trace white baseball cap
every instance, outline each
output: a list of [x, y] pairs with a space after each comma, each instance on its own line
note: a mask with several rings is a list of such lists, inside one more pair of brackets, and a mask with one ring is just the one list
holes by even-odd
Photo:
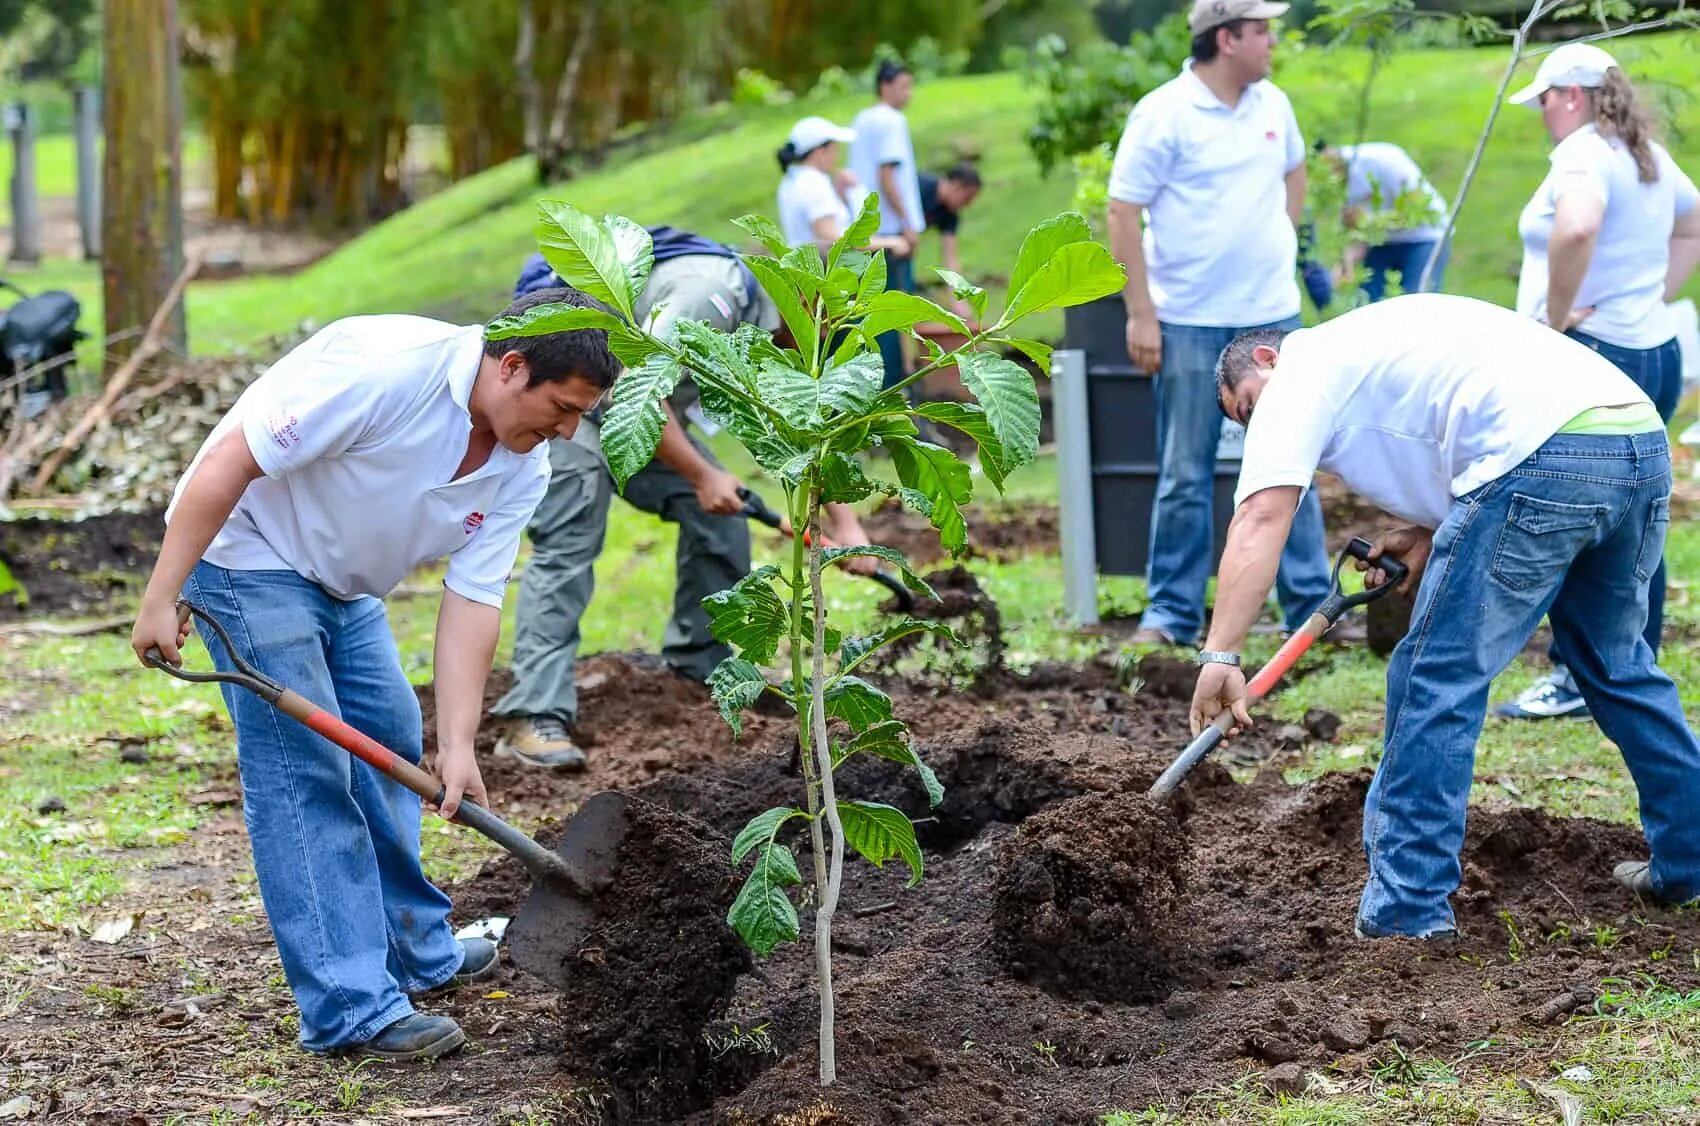
[[805, 154], [829, 142], [847, 143], [855, 139], [855, 130], [839, 126], [820, 116], [809, 116], [800, 120], [793, 126], [788, 139], [794, 151], [799, 154]]
[[1541, 63], [1532, 82], [1509, 97], [1512, 104], [1527, 105], [1536, 103], [1546, 90], [1572, 87], [1597, 88], [1603, 85], [1607, 71], [1618, 66], [1612, 55], [1597, 46], [1584, 43], [1569, 43], [1550, 52]]

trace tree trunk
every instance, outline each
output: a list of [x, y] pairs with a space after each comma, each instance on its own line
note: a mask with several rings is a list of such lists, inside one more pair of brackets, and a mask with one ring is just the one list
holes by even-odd
[[556, 88], [552, 113], [546, 137], [537, 152], [539, 180], [545, 184], [561, 177], [570, 138], [571, 117], [581, 71], [595, 33], [599, 0], [581, 0], [579, 28]]
[[[176, 0], [104, 0], [104, 124], [102, 267], [106, 334], [109, 341], [119, 333], [142, 328], [160, 306], [183, 266], [182, 175], [180, 141], [181, 108]], [[182, 350], [186, 345], [186, 319], [180, 302], [163, 334], [168, 345]], [[137, 345], [135, 337], [110, 343], [105, 350], [109, 375]]]
[[542, 99], [535, 68], [536, 22], [534, 0], [519, 0], [518, 36], [514, 58], [514, 65], [522, 110], [524, 144], [527, 151], [536, 153], [542, 136]]

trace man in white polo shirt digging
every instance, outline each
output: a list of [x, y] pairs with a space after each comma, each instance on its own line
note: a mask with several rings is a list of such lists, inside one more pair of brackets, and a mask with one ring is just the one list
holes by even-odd
[[1586, 347], [1509, 310], [1464, 297], [1419, 293], [1394, 298], [1290, 334], [1265, 329], [1238, 337], [1219, 358], [1221, 410], [1248, 428], [1236, 507], [1218, 577], [1218, 596], [1191, 710], [1195, 732], [1229, 706], [1244, 724], [1246, 690], [1237, 655], [1269, 589], [1294, 513], [1318, 467], [1339, 475], [1354, 492], [1412, 524], [1384, 535], [1376, 548], [1403, 559], [1417, 588], [1411, 628], [1389, 662], [1383, 757], [1367, 797], [1363, 835], [1370, 873], [1356, 917], [1360, 936], [1445, 937], [1457, 926], [1448, 898], [1459, 886], [1467, 800], [1491, 680], [1519, 654], [1545, 614], [1570, 657], [1578, 684], [1602, 730], [1618, 745], [1638, 789], [1650, 860], [1617, 864], [1617, 881], [1651, 902], [1684, 903], [1700, 894], [1700, 750], [1672, 680], [1657, 667], [1644, 633], [1650, 579], [1659, 562], [1669, 521], [1670, 459], [1663, 424], [1649, 398], [1614, 365]]
[[[1131, 113], [1116, 154], [1109, 190], [1109, 230], [1113, 252], [1126, 269], [1127, 349], [1136, 369], [1156, 373], [1158, 484], [1152, 514], [1147, 579], [1150, 601], [1134, 643], [1195, 643], [1201, 630], [1214, 536], [1213, 491], [1221, 421], [1214, 404], [1212, 372], [1217, 354], [1239, 331], [1264, 325], [1299, 326], [1300, 297], [1295, 278], [1298, 223], [1305, 193], [1305, 144], [1287, 97], [1268, 80], [1275, 37], [1269, 21], [1285, 13], [1289, 5], [1258, 0], [1197, 0], [1191, 11], [1192, 56], [1180, 75], [1143, 97]], [[1320, 504], [1308, 494], [1297, 517], [1280, 573], [1279, 602], [1289, 625], [1304, 621], [1329, 593], [1329, 574]]]
[[[601, 329], [485, 342], [482, 329], [409, 316], [369, 316], [336, 321], [284, 356], [249, 386], [206, 440], [176, 488], [160, 552], [131, 634], [138, 657], [155, 648], [174, 665], [187, 632], [174, 612], [179, 591], [225, 625], [244, 659], [414, 763], [422, 757], [421, 716], [380, 601], [414, 566], [448, 557], [436, 633], [437, 772], [446, 788], [441, 813], [452, 817], [463, 796], [487, 803], [472, 745], [499, 630], [503, 595], [523, 531], [549, 480], [546, 439], [571, 435], [619, 369]], [[484, 939], [457, 942], [448, 925], [450, 900], [427, 880], [420, 866], [420, 798], [250, 693], [226, 685], [223, 693], [235, 727], [244, 812], [262, 899], [300, 1015], [300, 1042], [316, 1053], [355, 1049], [386, 1058], [434, 1058], [460, 1047], [465, 1036], [452, 1019], [415, 1012], [409, 996], [492, 972], [496, 947]], [[549, 301], [594, 304], [578, 291], [551, 288], [512, 303], [504, 316]], [[233, 662], [216, 636], [202, 632], [214, 664], [227, 671]]]

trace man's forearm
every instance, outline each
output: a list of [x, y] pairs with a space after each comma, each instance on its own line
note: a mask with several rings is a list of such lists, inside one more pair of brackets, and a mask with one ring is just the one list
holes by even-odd
[[1142, 210], [1139, 206], [1111, 199], [1108, 211], [1108, 223], [1112, 254], [1124, 267], [1126, 278], [1123, 293], [1124, 305], [1129, 315], [1153, 316], [1155, 312], [1148, 286], [1146, 263], [1143, 254], [1143, 229], [1140, 221]]
[[902, 230], [906, 233], [918, 230], [919, 226], [907, 212], [903, 195], [898, 186], [896, 176], [897, 165], [881, 165], [878, 176], [881, 198], [898, 216]]
[[655, 458], [690, 483], [700, 481], [713, 467], [691, 442], [670, 402], [663, 400], [662, 405], [666, 418]]
[[483, 693], [500, 634], [501, 610], [471, 600], [445, 588], [440, 607], [435, 637], [434, 670], [438, 749], [445, 752], [471, 753], [482, 714]]
[[1280, 559], [1297, 506], [1299, 490], [1288, 486], [1259, 491], [1240, 505], [1231, 521], [1219, 571], [1216, 597], [1205, 649], [1239, 652], [1260, 614], [1275, 581]]
[[1302, 221], [1304, 204], [1308, 183], [1308, 174], [1305, 164], [1301, 164], [1286, 175], [1285, 180], [1287, 211], [1291, 221], [1296, 228]]
[[155, 604], [176, 599], [189, 575], [229, 517], [248, 485], [263, 474], [252, 454], [240, 427], [232, 430], [210, 450], [188, 482], [173, 511], [142, 599], [144, 604]]

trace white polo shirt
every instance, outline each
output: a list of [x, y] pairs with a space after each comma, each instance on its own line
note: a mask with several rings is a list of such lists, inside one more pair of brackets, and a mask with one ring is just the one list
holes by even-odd
[[1394, 210], [1399, 199], [1409, 193], [1418, 192], [1426, 199], [1431, 222], [1418, 227], [1388, 231], [1385, 241], [1390, 244], [1435, 241], [1441, 237], [1444, 228], [1446, 205], [1442, 196], [1426, 178], [1409, 154], [1398, 145], [1386, 142], [1366, 142], [1356, 145], [1342, 145], [1339, 150], [1346, 165], [1346, 202], [1350, 205], [1383, 212]]
[[1522, 212], [1518, 224], [1524, 247], [1516, 309], [1527, 316], [1545, 319], [1549, 276], [1548, 247], [1559, 197], [1570, 192], [1586, 193], [1604, 202], [1604, 213], [1597, 241], [1575, 301], [1575, 309], [1595, 308], [1577, 328], [1615, 346], [1638, 349], [1658, 347], [1676, 334], [1663, 300], [1672, 226], [1676, 218], [1687, 214], [1697, 202], [1696, 186], [1659, 143], [1651, 143], [1659, 175], [1653, 183], [1642, 183], [1632, 155], [1620, 140], [1603, 138], [1590, 123], [1569, 135], [1552, 149], [1549, 172]]
[[203, 557], [208, 563], [235, 570], [293, 570], [340, 599], [386, 595], [417, 565], [447, 557], [446, 587], [471, 600], [499, 608], [524, 530], [550, 479], [546, 443], [523, 456], [497, 444], [484, 466], [457, 480], [451, 479], [466, 451], [472, 424], [467, 403], [482, 357], [482, 326], [457, 326], [421, 317], [386, 315], [348, 318], [330, 324], [275, 363], [249, 386], [211, 433], [180, 480], [167, 519], [207, 450], [238, 426], [265, 476], [251, 483]]
[[896, 210], [884, 196], [879, 175], [882, 166], [895, 165], [895, 178], [905, 211], [918, 234], [927, 227], [920, 197], [919, 176], [908, 122], [902, 111], [881, 102], [861, 110], [851, 123], [856, 137], [850, 143], [848, 165], [865, 188], [882, 193], [880, 234], [897, 235], [903, 232]]
[[1150, 290], [1160, 321], [1193, 326], [1256, 326], [1298, 315], [1301, 296], [1295, 279], [1297, 235], [1286, 210], [1285, 175], [1305, 162], [1304, 141], [1287, 96], [1269, 81], [1253, 83], [1230, 109], [1193, 73], [1190, 59], [1180, 75], [1147, 94], [1132, 110], [1116, 152], [1109, 189], [1112, 198], [1144, 207], [1147, 221], [1143, 244]]
[[1595, 407], [1650, 402], [1621, 370], [1584, 345], [1500, 306], [1456, 295], [1411, 294], [1369, 305], [1288, 335], [1247, 428], [1235, 503], [1271, 486], [1308, 487], [1318, 467], [1335, 474], [1370, 503], [1405, 520], [1432, 529], [1445, 519], [1454, 499], [1492, 481], [1518, 465], [1578, 414]]

